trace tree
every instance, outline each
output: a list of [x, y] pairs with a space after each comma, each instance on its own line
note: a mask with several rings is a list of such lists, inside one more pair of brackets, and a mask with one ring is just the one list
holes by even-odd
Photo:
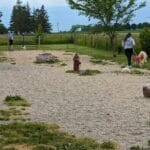
[[81, 31], [81, 27], [83, 26], [79, 25], [72, 25], [71, 30], [70, 28], [70, 32], [74, 33], [75, 32]]
[[150, 56], [150, 28], [145, 28], [141, 31], [143, 32], [140, 32], [140, 41], [142, 48], [142, 50], [147, 51], [145, 52], [149, 55], [147, 56]]
[[1, 22], [2, 12], [0, 12], [0, 24]]
[[26, 6], [23, 6], [21, 1], [19, 0], [17, 0], [16, 4], [13, 8], [11, 18], [10, 25], [10, 29], [14, 31], [15, 33], [19, 34], [30, 33], [31, 31], [31, 21], [30, 8], [28, 2]]
[[0, 12], [0, 34], [5, 33], [7, 33], [7, 28], [3, 25], [1, 20], [2, 14], [2, 12]]
[[3, 25], [5, 24], [0, 23], [0, 34], [2, 34], [7, 33], [7, 28]]
[[145, 6], [146, 4], [146, 2], [144, 1], [138, 4], [137, 1], [138, 0], [67, 0], [68, 3], [72, 9], [76, 9], [80, 11], [80, 14], [87, 16], [87, 17], [97, 19], [103, 27], [103, 31], [108, 35], [110, 40], [110, 44], [113, 50], [113, 54], [115, 57], [114, 40], [116, 36], [116, 32], [117, 28], [116, 28], [115, 24], [125, 24], [129, 22], [132, 18], [134, 16], [134, 12], [139, 9]]
[[33, 19], [35, 30], [38, 30], [40, 24], [40, 26], [41, 26], [44, 33], [50, 33], [51, 29], [52, 31], [52, 26], [49, 22], [49, 18], [48, 17], [47, 12], [44, 7], [44, 5], [42, 5], [40, 9], [38, 9], [34, 10], [33, 15]]

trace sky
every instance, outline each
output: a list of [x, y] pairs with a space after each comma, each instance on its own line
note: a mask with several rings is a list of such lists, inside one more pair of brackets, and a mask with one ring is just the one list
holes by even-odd
[[[70, 30], [72, 25], [79, 24], [84, 25], [93, 24], [97, 22], [97, 20], [93, 20], [93, 19], [89, 21], [89, 19], [84, 16], [79, 15], [79, 11], [70, 9], [66, 1], [66, 0], [20, 0], [24, 3], [22, 4], [26, 4], [28, 2], [31, 8], [32, 11], [34, 7], [35, 8], [38, 8], [43, 4], [48, 13], [49, 19], [50, 23], [51, 22], [53, 30], [53, 32], [62, 31], [68, 31]], [[10, 18], [13, 6], [16, 4], [16, 0], [0, 0], [0, 10], [3, 14], [2, 18], [2, 23], [4, 23], [7, 27], [9, 26]], [[146, 22], [150, 22], [150, 0], [146, 0], [147, 2], [147, 6], [137, 11], [135, 16], [131, 23], [136, 22], [134, 23]], [[137, 0], [140, 2], [143, 0]]]

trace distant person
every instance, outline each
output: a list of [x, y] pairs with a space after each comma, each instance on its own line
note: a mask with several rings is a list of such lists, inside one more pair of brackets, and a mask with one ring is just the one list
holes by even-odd
[[122, 40], [122, 45], [124, 49], [126, 57], [127, 57], [128, 64], [128, 68], [131, 69], [132, 67], [131, 63], [131, 59], [133, 54], [135, 45], [135, 41], [132, 36], [131, 33], [128, 33], [125, 37], [123, 41]]
[[13, 49], [13, 41], [14, 37], [13, 36], [13, 32], [12, 31], [8, 31], [8, 49], [11, 50]]

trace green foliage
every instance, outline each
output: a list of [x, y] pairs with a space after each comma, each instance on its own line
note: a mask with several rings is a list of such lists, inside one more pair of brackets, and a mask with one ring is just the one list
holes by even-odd
[[98, 1], [92, 0], [67, 0], [68, 3], [72, 9], [76, 9], [80, 11], [81, 14], [87, 16], [87, 17], [96, 19], [99, 21], [103, 28], [102, 29], [109, 37], [110, 44], [114, 55], [114, 42], [116, 35], [117, 28], [116, 24], [123, 24], [127, 23], [133, 18], [134, 14], [135, 11], [145, 6], [146, 4], [146, 2], [144, 1], [138, 4], [137, 5], [137, 0], [131, 0], [127, 1], [123, 0], [111, 0], [113, 1], [105, 0], [96, 0]]
[[1, 24], [0, 22], [0, 34], [8, 33], [7, 32], [7, 28], [3, 25], [5, 24]]
[[76, 71], [72, 70], [67, 70], [66, 73], [73, 73], [78, 74], [82, 76], [90, 76], [102, 73], [98, 70], [95, 70], [87, 69], [85, 70]]
[[137, 69], [133, 69], [132, 71], [131, 69], [131, 74], [145, 75], [143, 74], [145, 73]]
[[131, 150], [143, 150], [138, 146], [134, 146], [129, 149]]
[[44, 7], [44, 5], [42, 5], [40, 9], [36, 9], [33, 11], [33, 15], [31, 15], [31, 13], [30, 8], [28, 2], [27, 5], [22, 5], [22, 1], [18, 0], [17, 0], [16, 5], [14, 5], [12, 12], [10, 24], [10, 29], [16, 33], [16, 34], [20, 34], [31, 33], [31, 32], [35, 33], [38, 29], [39, 24], [41, 24], [42, 28], [44, 33], [50, 33], [51, 29], [52, 31], [51, 24], [49, 22], [47, 12]]
[[16, 4], [13, 8], [11, 18], [10, 25], [10, 29], [16, 33], [18, 34], [29, 33], [31, 31], [29, 27], [31, 27], [31, 24], [30, 19], [31, 19], [29, 6], [28, 5], [26, 6], [22, 5], [22, 1], [18, 0], [17, 0]]
[[4, 57], [5, 56], [0, 56], [0, 62], [3, 62], [8, 61], [8, 58]]
[[30, 104], [24, 99], [19, 96], [7, 96], [4, 101], [7, 105], [12, 106], [30, 106]]
[[63, 66], [67, 66], [67, 64], [65, 63], [63, 63], [59, 65]]
[[142, 50], [146, 51], [149, 56], [150, 56], [150, 28], [145, 28], [140, 34], [140, 40], [142, 48]]
[[1, 133], [0, 141], [0, 145], [3, 147], [8, 146], [13, 144], [17, 145], [26, 144], [31, 145], [35, 147], [35, 150], [49, 150], [47, 149], [53, 150], [57, 149], [58, 150], [98, 150], [100, 147], [100, 145], [93, 140], [92, 139], [84, 138], [78, 138], [78, 139], [74, 136], [61, 132], [56, 128], [52, 128], [48, 125], [43, 123], [35, 123], [30, 122], [26, 123], [20, 122], [16, 122], [12, 123], [0, 125], [0, 135]]
[[116, 145], [112, 142], [109, 141], [107, 142], [102, 143], [100, 147], [104, 149], [110, 149], [111, 150], [116, 149]]
[[2, 12], [0, 10], [0, 24], [1, 22]]
[[79, 75], [84, 76], [89, 76], [92, 75], [90, 76], [102, 73], [98, 70], [93, 70], [87, 69], [85, 70], [80, 71]]
[[40, 144], [42, 145], [37, 145], [37, 146], [32, 149], [34, 150], [57, 150], [55, 146], [48, 145]]
[[49, 22], [49, 21], [48, 17], [47, 12], [45, 9], [44, 5], [42, 5], [40, 9], [38, 9], [34, 10], [33, 15], [33, 20], [35, 31], [39, 30], [39, 24], [41, 26], [42, 32], [46, 33], [50, 33], [51, 29], [52, 31], [52, 26]]
[[2, 121], [6, 121], [10, 120], [10, 117], [18, 115], [22, 115], [22, 112], [20, 110], [14, 109], [11, 109], [7, 110], [0, 110], [0, 120]]

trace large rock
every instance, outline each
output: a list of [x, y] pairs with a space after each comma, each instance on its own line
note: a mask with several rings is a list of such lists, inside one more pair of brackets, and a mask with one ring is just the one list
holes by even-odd
[[150, 97], [150, 85], [146, 85], [148, 86], [143, 86], [143, 93], [144, 97]]
[[36, 62], [39, 63], [53, 63], [58, 62], [58, 61], [57, 57], [53, 55], [50, 53], [45, 53], [41, 54], [40, 53], [37, 57], [36, 55]]

